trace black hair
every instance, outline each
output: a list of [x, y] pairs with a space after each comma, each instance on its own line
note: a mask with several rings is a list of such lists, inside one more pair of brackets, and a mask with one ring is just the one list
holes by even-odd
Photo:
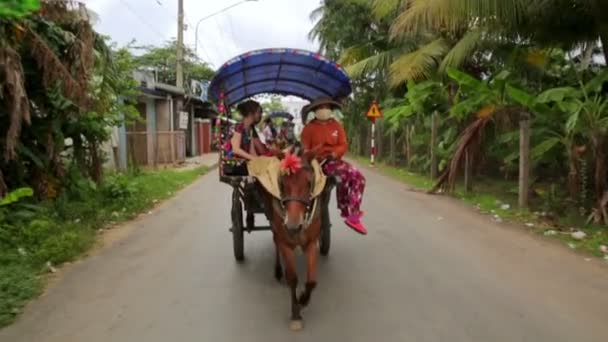
[[262, 109], [261, 105], [256, 101], [252, 100], [248, 100], [246, 101], [241, 103], [237, 106], [237, 110], [238, 110], [242, 117], [246, 117], [255, 114]]

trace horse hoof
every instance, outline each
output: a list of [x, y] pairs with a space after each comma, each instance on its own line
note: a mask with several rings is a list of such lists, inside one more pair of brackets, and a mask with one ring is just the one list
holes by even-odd
[[292, 331], [301, 331], [303, 328], [303, 321], [301, 320], [292, 320], [289, 325], [289, 329]]

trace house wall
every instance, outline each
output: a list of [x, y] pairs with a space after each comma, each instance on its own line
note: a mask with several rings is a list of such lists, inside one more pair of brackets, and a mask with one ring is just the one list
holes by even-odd
[[[158, 132], [158, 139], [157, 162], [160, 164], [169, 164], [175, 161], [178, 162], [185, 160], [185, 152], [186, 136], [185, 131], [181, 130], [172, 132], [166, 131]], [[171, 147], [173, 147], [173, 152], [171, 151]]]
[[138, 165], [144, 165], [148, 163], [148, 149], [147, 126], [147, 100], [143, 98], [142, 102], [137, 103], [136, 107], [140, 115], [140, 120], [129, 123], [126, 128], [127, 132], [127, 154], [128, 163], [132, 163]]
[[170, 131], [170, 105], [169, 107], [170, 102], [167, 100], [161, 99], [163, 100], [156, 100], [157, 120], [157, 131]]
[[157, 130], [157, 119], [156, 102], [154, 99], [148, 98], [146, 101], [146, 128], [147, 158], [147, 165], [156, 165], [156, 155], [157, 143], [158, 143], [156, 134], [154, 134]]
[[170, 107], [171, 101], [164, 99], [147, 98], [142, 98], [136, 106], [141, 115], [141, 121], [130, 123], [127, 128], [127, 150], [129, 161], [138, 165], [153, 165], [171, 163], [177, 161], [183, 161], [186, 156], [186, 150], [187, 138], [186, 131], [177, 129], [176, 123], [174, 123], [174, 131], [171, 133], [171, 112]]
[[157, 118], [157, 123], [156, 130], [158, 142], [157, 149], [157, 161], [162, 164], [171, 162], [171, 143], [172, 145], [171, 139], [172, 135], [169, 133], [171, 128], [170, 121], [170, 101], [163, 99], [159, 100], [156, 100]]
[[145, 132], [146, 130], [146, 103], [145, 101], [143, 102], [139, 102], [135, 105], [140, 115], [140, 120], [128, 123], [126, 126], [127, 131], [130, 132]]

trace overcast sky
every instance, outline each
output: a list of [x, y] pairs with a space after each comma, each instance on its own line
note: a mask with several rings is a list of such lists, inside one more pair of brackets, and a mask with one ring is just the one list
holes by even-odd
[[[316, 50], [317, 45], [309, 41], [307, 35], [313, 25], [309, 18], [311, 11], [319, 6], [320, 0], [259, 0], [246, 2], [202, 22], [199, 28], [199, 37], [198, 54], [204, 61], [210, 61], [216, 68], [232, 57], [249, 50], [272, 47], [289, 47]], [[109, 36], [120, 45], [125, 45], [133, 39], [142, 44], [159, 44], [176, 36], [177, 28], [177, 0], [84, 0], [88, 7], [98, 14], [100, 19], [96, 26], [96, 30]], [[184, 0], [186, 30], [184, 38], [187, 45], [194, 48], [196, 22], [200, 19], [241, 1], [237, 0]]]

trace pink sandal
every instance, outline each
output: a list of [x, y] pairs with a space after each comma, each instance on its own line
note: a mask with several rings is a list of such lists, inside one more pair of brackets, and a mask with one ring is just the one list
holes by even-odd
[[345, 224], [352, 229], [358, 233], [362, 235], [366, 235], [367, 234], [367, 230], [361, 222], [360, 219], [362, 215], [361, 213], [357, 214], [352, 214], [348, 216], [345, 221]]

